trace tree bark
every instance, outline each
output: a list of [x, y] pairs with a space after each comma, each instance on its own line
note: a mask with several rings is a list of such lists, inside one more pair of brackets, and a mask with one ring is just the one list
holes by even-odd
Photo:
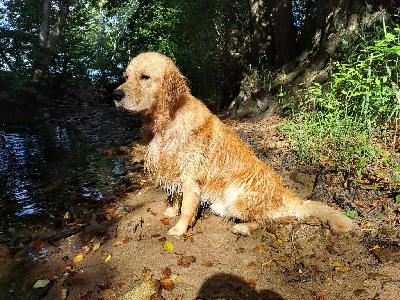
[[43, 6], [42, 19], [39, 38], [41, 48], [45, 48], [48, 40], [48, 37], [50, 33], [50, 19], [51, 5], [51, 1], [49, 0], [43, 0]]
[[277, 0], [276, 3], [275, 19], [276, 23], [276, 32], [275, 47], [276, 51], [275, 56], [275, 66], [282, 66], [290, 61], [295, 58], [296, 52], [295, 30], [294, 25], [294, 21], [292, 9], [292, 5], [291, 0]]

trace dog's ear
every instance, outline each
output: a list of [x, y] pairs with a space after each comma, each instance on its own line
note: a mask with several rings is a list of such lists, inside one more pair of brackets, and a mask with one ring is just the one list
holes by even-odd
[[175, 65], [174, 65], [167, 69], [164, 76], [162, 97], [161, 101], [163, 102], [163, 107], [169, 111], [171, 117], [174, 113], [185, 100], [185, 97], [190, 93], [189, 89], [187, 85], [186, 79], [181, 73]]

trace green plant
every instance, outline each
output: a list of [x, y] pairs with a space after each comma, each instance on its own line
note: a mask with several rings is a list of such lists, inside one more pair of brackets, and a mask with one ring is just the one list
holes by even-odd
[[363, 44], [345, 61], [337, 61], [333, 63], [334, 70], [329, 81], [323, 84], [316, 82], [302, 88], [304, 95], [301, 100], [295, 101], [286, 105], [292, 110], [292, 118], [279, 128], [296, 150], [300, 160], [323, 164], [327, 162], [331, 165], [348, 169], [349, 173], [359, 177], [367, 166], [378, 159], [388, 167], [389, 171], [394, 170], [393, 166], [399, 165], [399, 156], [395, 150], [395, 143], [400, 113], [400, 90], [399, 86], [400, 72], [400, 28], [389, 29], [383, 24], [383, 39], [375, 41], [364, 40]]

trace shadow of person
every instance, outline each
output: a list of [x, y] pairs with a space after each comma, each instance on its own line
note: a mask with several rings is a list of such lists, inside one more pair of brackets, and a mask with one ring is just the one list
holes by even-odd
[[279, 294], [273, 291], [269, 290], [262, 290], [258, 292], [245, 281], [241, 278], [237, 276], [225, 273], [217, 273], [205, 281], [201, 287], [196, 298], [198, 300], [268, 300], [284, 300]]

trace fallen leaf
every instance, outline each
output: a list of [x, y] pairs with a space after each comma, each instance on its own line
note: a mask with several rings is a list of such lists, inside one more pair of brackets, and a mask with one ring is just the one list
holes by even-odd
[[127, 282], [125, 280], [121, 280], [118, 284], [121, 286], [125, 284]]
[[183, 297], [183, 295], [179, 295], [174, 299], [177, 300], [181, 300]]
[[353, 270], [349, 267], [343, 266], [337, 266], [336, 268], [335, 266], [335, 271], [346, 272], [352, 271]]
[[256, 264], [252, 262], [253, 263], [248, 264], [250, 265], [245, 266], [245, 269], [260, 269], [260, 267], [256, 265]]
[[364, 208], [368, 207], [367, 206], [365, 202], [361, 201], [354, 201], [354, 203]]
[[65, 288], [64, 287], [61, 291], [61, 300], [65, 300], [67, 298], [67, 294], [68, 290]]
[[65, 271], [69, 273], [73, 273], [76, 267], [75, 263], [71, 260], [70, 260], [66, 262]]
[[191, 263], [196, 261], [196, 258], [193, 256], [181, 256], [183, 257], [179, 259], [177, 264], [180, 266], [186, 267], [190, 267]]
[[333, 263], [328, 263], [327, 266], [337, 267], [341, 267], [342, 266], [339, 262], [335, 262]]
[[319, 292], [315, 292], [315, 294], [316, 300], [327, 300], [325, 296], [323, 294]]
[[80, 261], [84, 258], [84, 255], [82, 254], [77, 254], [74, 259], [75, 264], [76, 263]]
[[169, 218], [165, 217], [161, 219], [162, 224], [165, 225], [169, 225], [170, 221], [169, 223]]
[[171, 291], [173, 290], [175, 286], [172, 280], [170, 279], [172, 278], [168, 278], [161, 280], [161, 285], [164, 290]]
[[173, 251], [174, 247], [175, 246], [171, 245], [173, 244], [167, 241], [164, 241], [162, 244], [164, 250], [167, 251]]
[[106, 207], [104, 211], [105, 213], [110, 214], [114, 213], [114, 212], [118, 209], [114, 206], [110, 207]]
[[108, 255], [105, 260], [105, 262], [107, 262], [111, 260], [111, 255]]
[[256, 286], [255, 285], [255, 280], [252, 278], [250, 278], [249, 281], [249, 285], [252, 287]]
[[124, 240], [115, 242], [114, 245], [115, 246], [119, 246], [127, 243], [133, 239], [130, 237], [125, 237]]
[[203, 266], [207, 267], [211, 267], [213, 265], [213, 261], [209, 260], [205, 260], [207, 261], [203, 261], [202, 264]]
[[152, 274], [150, 273], [150, 269], [146, 268], [144, 268], [142, 272], [142, 276], [144, 277], [145, 281], [147, 281], [151, 279], [152, 278]]
[[220, 243], [219, 243], [214, 245], [213, 244], [212, 249], [214, 249], [214, 250], [219, 248], [224, 244]]
[[180, 277], [179, 279], [178, 275], [174, 274], [173, 273], [170, 277], [173, 283], [176, 284], [180, 284], [181, 282]]
[[46, 279], [41, 279], [43, 280], [37, 280], [34, 285], [33, 288], [42, 288], [46, 286], [50, 283], [50, 280]]
[[266, 250], [264, 246], [260, 245], [255, 247], [252, 249], [252, 251], [257, 252], [266, 252]]
[[171, 269], [168, 267], [166, 267], [163, 271], [163, 272], [160, 279], [163, 280], [170, 277], [172, 273]]
[[369, 206], [370, 207], [364, 210], [367, 212], [369, 212], [375, 208], [376, 208], [379, 203], [387, 201], [388, 200], [384, 198], [384, 199], [377, 200], [373, 201], [373, 203]]

